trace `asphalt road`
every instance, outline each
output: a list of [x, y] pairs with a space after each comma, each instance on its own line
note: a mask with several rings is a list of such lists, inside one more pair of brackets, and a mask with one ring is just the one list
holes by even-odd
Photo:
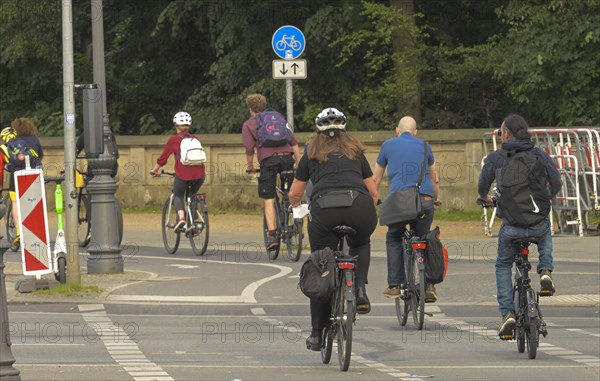
[[496, 305], [492, 240], [457, 241], [451, 252], [451, 262], [446, 281], [438, 286], [439, 302], [429, 305], [424, 331], [415, 331], [410, 322], [406, 328], [398, 325], [393, 302], [383, 297], [386, 269], [385, 256], [376, 249], [372, 259], [368, 291], [373, 307], [371, 314], [361, 316], [355, 327], [352, 361], [348, 372], [339, 372], [335, 351], [330, 365], [321, 364], [319, 353], [306, 350], [304, 342], [310, 331], [308, 301], [296, 288], [301, 262], [293, 263], [280, 258], [273, 262], [241, 236], [214, 236], [212, 249], [203, 257], [195, 257], [185, 244], [175, 256], [166, 255], [154, 238], [141, 241], [127, 251], [126, 270], [148, 272], [149, 280], [115, 288], [102, 300], [52, 303], [38, 300], [34, 303], [15, 300], [9, 304], [10, 331], [13, 344], [12, 350], [23, 380], [410, 380], [600, 380], [600, 322], [598, 296], [600, 292], [600, 264], [596, 238], [554, 240], [557, 260], [554, 276], [558, 291], [556, 296], [542, 300], [542, 307], [549, 333], [541, 342], [537, 359], [531, 360], [517, 352], [516, 343], [496, 340], [496, 332], [500, 319]]

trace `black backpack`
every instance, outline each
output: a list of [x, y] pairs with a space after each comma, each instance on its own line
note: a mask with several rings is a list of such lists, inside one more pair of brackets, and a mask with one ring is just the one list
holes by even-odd
[[497, 201], [502, 218], [508, 225], [519, 226], [532, 226], [544, 220], [548, 215], [551, 209], [551, 202], [549, 193], [546, 186], [548, 179], [546, 168], [540, 157], [535, 154], [533, 150], [521, 151], [513, 151], [499, 150], [500, 154], [505, 158], [504, 163], [497, 177], [500, 195]]
[[313, 251], [310, 256], [302, 266], [300, 272], [299, 287], [303, 294], [312, 300], [323, 304], [329, 300], [335, 289], [335, 268], [336, 264], [335, 257], [335, 252], [329, 248]]
[[26, 168], [25, 156], [29, 156], [30, 160], [30, 167], [35, 168], [42, 164], [38, 156], [37, 152], [29, 146], [25, 139], [19, 137], [15, 137], [6, 144], [8, 156], [8, 162], [6, 167], [9, 172], [14, 172]]

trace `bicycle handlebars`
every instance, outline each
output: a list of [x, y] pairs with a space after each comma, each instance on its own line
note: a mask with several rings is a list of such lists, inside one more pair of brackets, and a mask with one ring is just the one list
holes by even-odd
[[481, 205], [484, 208], [495, 208], [497, 204], [496, 199], [495, 197], [492, 197], [492, 203], [486, 202], [488, 201], [479, 197], [476, 200], [477, 205]]

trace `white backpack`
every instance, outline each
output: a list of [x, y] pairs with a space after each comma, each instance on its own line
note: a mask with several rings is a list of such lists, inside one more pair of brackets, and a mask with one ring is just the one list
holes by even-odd
[[202, 146], [200, 141], [194, 135], [190, 135], [190, 137], [184, 137], [183, 135], [179, 135], [182, 139], [180, 146], [180, 157], [179, 157], [181, 164], [188, 166], [196, 166], [201, 165], [206, 162], [206, 154]]

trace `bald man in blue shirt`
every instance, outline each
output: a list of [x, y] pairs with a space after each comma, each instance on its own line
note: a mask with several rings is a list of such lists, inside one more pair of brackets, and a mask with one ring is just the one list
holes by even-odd
[[[408, 223], [417, 235], [423, 235], [429, 232], [432, 224], [434, 213], [434, 204], [438, 202], [439, 188], [439, 182], [435, 166], [435, 160], [430, 146], [423, 140], [416, 137], [417, 133], [416, 121], [411, 116], [404, 116], [395, 129], [396, 137], [383, 142], [376, 164], [373, 177], [378, 188], [387, 166], [390, 187], [389, 192], [396, 192], [414, 186], [418, 181], [423, 163], [424, 149], [427, 150], [427, 164], [426, 172], [421, 185], [420, 191], [424, 209], [424, 216], [414, 221], [409, 221], [388, 225], [388, 231], [386, 235], [387, 262], [388, 268], [388, 287], [384, 292], [385, 297], [396, 298], [401, 297], [403, 290], [402, 286], [405, 282], [404, 256], [402, 244], [402, 239]], [[433, 284], [427, 284], [426, 291], [426, 302], [435, 302], [438, 298]]]

